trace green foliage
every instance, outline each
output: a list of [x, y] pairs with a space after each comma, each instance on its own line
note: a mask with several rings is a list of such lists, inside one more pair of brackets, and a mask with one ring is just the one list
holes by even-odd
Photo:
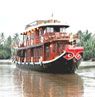
[[92, 33], [87, 30], [88, 31], [82, 32], [83, 31], [78, 31], [78, 33], [80, 36], [80, 43], [79, 44], [84, 47], [84, 54], [83, 58], [84, 60], [88, 60], [92, 58], [95, 58], [95, 36], [93, 35], [92, 34]]
[[10, 35], [5, 41], [5, 45], [4, 46], [8, 48], [11, 48], [11, 45], [12, 39]]
[[0, 59], [9, 59], [11, 57], [11, 53], [10, 49], [5, 48], [1, 50], [0, 51]]
[[12, 44], [13, 45], [14, 44], [18, 44], [19, 40], [19, 35], [18, 34], [14, 34], [16, 35], [12, 38], [10, 35], [9, 37], [5, 39], [4, 33], [1, 33], [0, 36], [0, 59], [10, 59], [13, 52]]

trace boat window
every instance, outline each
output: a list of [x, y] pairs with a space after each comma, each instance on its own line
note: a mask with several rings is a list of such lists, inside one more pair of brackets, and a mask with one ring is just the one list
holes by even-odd
[[54, 32], [60, 32], [60, 28], [58, 27], [54, 27]]
[[35, 56], [34, 55], [34, 50], [35, 49], [31, 48], [31, 57]]
[[46, 30], [46, 32], [54, 32], [54, 31], [53, 27], [47, 27]]
[[43, 28], [39, 28], [39, 34], [43, 34]]
[[40, 56], [42, 56], [42, 48], [40, 47], [36, 48], [35, 48], [31, 51], [33, 51], [32, 54], [33, 58], [34, 56], [35, 61], [39, 61]]
[[25, 41], [27, 39], [27, 35], [25, 35], [24, 38]]
[[66, 32], [66, 28], [61, 27], [60, 30], [60, 32]]
[[45, 47], [46, 51], [46, 59], [50, 58], [49, 57], [50, 50], [49, 46], [47, 46]]
[[25, 57], [25, 50], [19, 50], [17, 53], [18, 56], [21, 57]]
[[39, 34], [40, 37], [42, 35], [42, 31], [40, 29]]
[[63, 32], [63, 28], [60, 28], [60, 32]]
[[33, 41], [34, 37], [34, 33], [31, 34], [31, 38]]
[[27, 39], [28, 40], [30, 40], [30, 36], [28, 34]]

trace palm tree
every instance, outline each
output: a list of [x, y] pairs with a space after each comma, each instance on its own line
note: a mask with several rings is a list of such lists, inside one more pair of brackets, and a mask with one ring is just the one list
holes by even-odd
[[80, 37], [80, 43], [79, 44], [84, 47], [84, 58], [83, 56], [84, 60], [86, 60], [90, 59], [94, 57], [95, 57], [95, 38], [93, 34], [92, 36], [92, 33], [87, 30], [85, 32], [79, 31], [78, 32], [78, 33]]
[[13, 58], [14, 57], [16, 52], [15, 46], [16, 47], [18, 47], [20, 43], [20, 41], [19, 34], [17, 33], [15, 33], [12, 39], [12, 45], [11, 52], [12, 50], [11, 54]]
[[16, 47], [19, 46], [20, 38], [19, 39], [19, 34], [17, 33], [16, 32], [13, 38], [12, 44]]
[[5, 37], [4, 38], [4, 34], [3, 31], [0, 35], [0, 44], [4, 45]]

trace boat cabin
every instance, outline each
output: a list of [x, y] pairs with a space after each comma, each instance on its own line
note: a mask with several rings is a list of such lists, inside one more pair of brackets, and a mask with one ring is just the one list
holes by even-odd
[[57, 20], [40, 20], [33, 22], [27, 25], [26, 24], [25, 30], [26, 31], [20, 34], [23, 36], [23, 41], [19, 48], [17, 50], [17, 60], [19, 60], [21, 62], [36, 62], [47, 61], [52, 60], [63, 53], [65, 49], [66, 46], [71, 45], [72, 45], [72, 42], [74, 43], [73, 45], [75, 45], [76, 41], [78, 38], [78, 36], [77, 35], [73, 35], [73, 36], [66, 32], [66, 28], [70, 27], [68, 25], [64, 25]]

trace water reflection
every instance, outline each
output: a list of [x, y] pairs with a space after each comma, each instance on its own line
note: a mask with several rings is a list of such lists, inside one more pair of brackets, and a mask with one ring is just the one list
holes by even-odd
[[0, 65], [0, 97], [94, 97], [95, 95], [95, 68], [83, 69], [77, 71], [76, 74], [52, 74], [44, 73], [29, 71], [21, 70], [15, 67], [15, 65]]
[[21, 90], [22, 94], [22, 97], [82, 97], [83, 90], [83, 86], [82, 83], [83, 83], [80, 77], [81, 76], [79, 76], [76, 74], [71, 75], [67, 75], [51, 74], [42, 73], [27, 71], [21, 71], [17, 69], [16, 70], [15, 72], [18, 73], [14, 76], [15, 78], [13, 79], [17, 79], [19, 80], [14, 80], [15, 85], [16, 85], [21, 88], [22, 92]]
[[[77, 74], [78, 72], [78, 76], [79, 74], [83, 80], [83, 84], [84, 90], [83, 97], [94, 97], [95, 95], [95, 67], [91, 68], [78, 70]], [[95, 64], [93, 61], [92, 63], [89, 64]]]
[[84, 78], [84, 85], [83, 83], [84, 91], [84, 97], [94, 97], [95, 95], [95, 79], [90, 79], [89, 81], [89, 78]]
[[[13, 74], [14, 70], [14, 66], [10, 65], [11, 66], [7, 65], [0, 65], [0, 97], [20, 97], [16, 94], [18, 93], [13, 90], [15, 90], [14, 81], [13, 82], [14, 76]], [[18, 96], [15, 96], [16, 95]]]

